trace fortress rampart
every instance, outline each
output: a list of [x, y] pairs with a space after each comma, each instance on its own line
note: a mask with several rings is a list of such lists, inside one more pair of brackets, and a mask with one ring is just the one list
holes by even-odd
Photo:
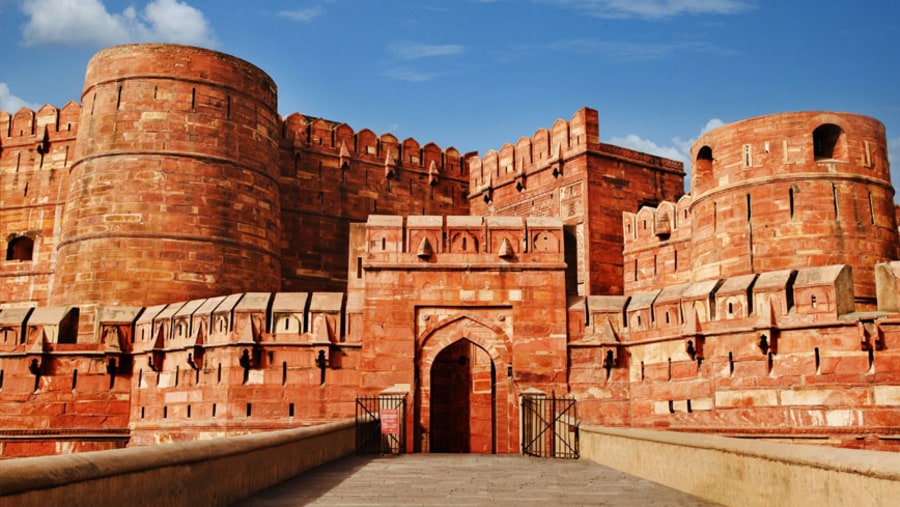
[[71, 102], [60, 109], [47, 105], [36, 112], [24, 108], [12, 115], [0, 111], [0, 201], [0, 240], [3, 244], [6, 262], [0, 274], [0, 301], [16, 301], [34, 304], [47, 304], [53, 285], [57, 254], [56, 249], [59, 233], [59, 222], [69, 181], [67, 168], [71, 165], [75, 150], [75, 142], [80, 123], [81, 105]]
[[584, 108], [575, 113], [569, 121], [556, 120], [550, 130], [540, 129], [530, 138], [521, 138], [515, 145], [505, 144], [499, 152], [490, 152], [483, 157], [467, 157], [470, 175], [470, 213], [477, 215], [524, 216], [559, 216], [566, 227], [566, 253], [570, 271], [567, 277], [567, 292], [571, 294], [622, 294], [623, 276], [621, 210], [637, 210], [643, 205], [655, 205], [667, 199], [676, 199], [683, 194], [683, 168], [678, 162], [599, 142], [599, 118], [596, 110]]
[[93, 303], [121, 304], [156, 303], [180, 297], [200, 297], [258, 287], [276, 291], [280, 286], [280, 206], [276, 160], [279, 133], [275, 84], [265, 73], [241, 60], [207, 50], [167, 45], [118, 46], [98, 53], [88, 64], [83, 95], [82, 136], [77, 139], [58, 248], [57, 289], [50, 298], [54, 304]]
[[693, 234], [691, 260], [694, 280], [701, 280], [795, 267], [841, 264], [852, 265], [856, 276], [855, 294], [858, 302], [872, 306], [874, 294], [872, 270], [875, 263], [896, 258], [898, 253], [897, 225], [893, 208], [894, 191], [891, 185], [884, 128], [878, 120], [854, 114], [822, 112], [804, 112], [773, 115], [746, 120], [721, 127], [702, 136], [693, 146], [692, 206]]
[[88, 66], [82, 103], [0, 114], [0, 288], [0, 415], [0, 430], [0, 456], [59, 453], [211, 437], [320, 423], [353, 415], [355, 397], [399, 393], [409, 399], [403, 422], [410, 451], [519, 452], [521, 396], [570, 395], [578, 400], [578, 421], [611, 425], [654, 427], [896, 450], [900, 425], [900, 282], [900, 250], [883, 126], [875, 119], [844, 113], [786, 113], [746, 120], [705, 133], [692, 148], [692, 192], [684, 193], [682, 165], [676, 162], [599, 142], [599, 114], [589, 107], [483, 156], [296, 113], [279, 118], [275, 84], [263, 71], [237, 58], [197, 48], [146, 43], [100, 51]]
[[[369, 214], [462, 214], [468, 211], [467, 193], [468, 187], [467, 166], [456, 148], [441, 149], [432, 142], [421, 146], [415, 139], [409, 138], [401, 142], [391, 134], [377, 135], [367, 128], [355, 133], [348, 125], [294, 113], [285, 119], [280, 155], [283, 235], [287, 247], [282, 250], [284, 290], [344, 290], [347, 277], [347, 256], [350, 223], [364, 222]], [[302, 231], [315, 231], [314, 238]]]

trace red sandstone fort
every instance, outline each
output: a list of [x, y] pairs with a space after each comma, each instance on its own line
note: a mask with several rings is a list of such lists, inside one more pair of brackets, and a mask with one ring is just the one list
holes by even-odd
[[691, 191], [686, 193], [682, 163], [599, 142], [598, 112], [587, 108], [482, 156], [297, 114], [278, 116], [276, 84], [261, 69], [223, 53], [172, 45], [129, 45], [102, 50], [88, 64], [81, 103], [0, 114], [0, 366], [0, 457], [64, 453], [265, 431], [353, 417], [356, 397], [393, 393], [408, 397], [402, 417], [409, 451], [508, 453], [521, 449], [521, 396], [567, 396], [577, 400], [577, 420], [602, 425], [644, 427], [900, 451], [900, 245], [883, 125], [875, 119], [848, 113], [796, 112], [743, 120], [704, 134], [691, 148]]

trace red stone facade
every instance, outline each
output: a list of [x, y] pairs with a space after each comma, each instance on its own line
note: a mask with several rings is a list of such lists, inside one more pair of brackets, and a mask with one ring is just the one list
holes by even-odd
[[692, 192], [685, 195], [682, 164], [599, 142], [599, 114], [587, 108], [483, 157], [303, 115], [278, 116], [276, 84], [261, 70], [235, 57], [196, 48], [153, 44], [115, 47], [99, 52], [88, 65], [82, 103], [0, 115], [0, 298], [0, 457], [76, 452], [287, 428], [354, 416], [356, 397], [398, 392], [408, 397], [404, 419], [408, 451], [510, 453], [521, 450], [521, 395], [573, 396], [580, 421], [896, 450], [900, 435], [900, 297], [897, 224], [883, 126], [874, 119], [845, 113], [788, 113], [746, 120], [707, 133], [693, 145]]

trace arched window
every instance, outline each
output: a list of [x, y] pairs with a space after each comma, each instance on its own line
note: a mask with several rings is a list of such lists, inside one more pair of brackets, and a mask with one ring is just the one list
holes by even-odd
[[698, 150], [695, 165], [695, 172], [698, 176], [703, 177], [711, 176], [712, 172], [713, 155], [711, 147], [707, 146], [703, 146]]
[[6, 258], [7, 261], [16, 260], [32, 260], [34, 241], [30, 238], [25, 236], [21, 236], [15, 238], [8, 243]]
[[847, 158], [845, 137], [843, 131], [839, 126], [832, 124], [822, 124], [813, 131], [813, 139], [814, 157], [816, 160], [825, 159], [839, 159], [844, 160]]

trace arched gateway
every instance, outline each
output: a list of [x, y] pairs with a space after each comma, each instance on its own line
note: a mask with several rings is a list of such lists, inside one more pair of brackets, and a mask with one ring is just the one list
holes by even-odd
[[417, 342], [417, 388], [415, 394], [415, 444], [417, 452], [502, 453], [517, 452], [518, 410], [514, 385], [507, 373], [511, 368], [511, 345], [508, 336], [498, 327], [491, 326], [470, 315], [458, 315], [443, 321], [434, 328], [426, 330]]

